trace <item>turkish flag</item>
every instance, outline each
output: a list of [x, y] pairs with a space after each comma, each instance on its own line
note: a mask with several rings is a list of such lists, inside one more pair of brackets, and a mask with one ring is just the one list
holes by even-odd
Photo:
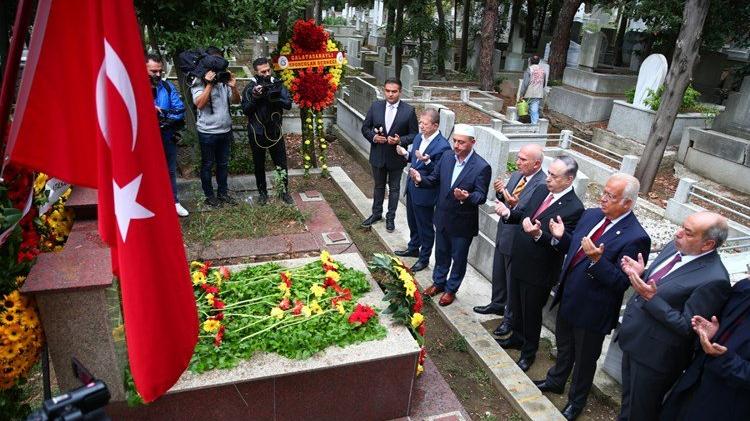
[[198, 335], [198, 318], [180, 229], [175, 209], [138, 26], [131, 1], [90, 1], [40, 0], [9, 140], [11, 161], [46, 173], [73, 184], [97, 188], [99, 197], [99, 233], [110, 246], [115, 275], [119, 276], [130, 367], [138, 392], [147, 403], [162, 395], [175, 383], [190, 361]]

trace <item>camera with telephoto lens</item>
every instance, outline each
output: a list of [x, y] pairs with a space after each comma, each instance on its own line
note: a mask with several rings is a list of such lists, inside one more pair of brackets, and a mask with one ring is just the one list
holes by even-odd
[[110, 421], [104, 410], [111, 397], [110, 393], [105, 383], [100, 380], [96, 380], [78, 360], [72, 358], [73, 369], [74, 375], [85, 385], [44, 401], [41, 408], [28, 416], [26, 421], [77, 421], [81, 420], [90, 421]]
[[217, 74], [212, 82], [213, 83], [227, 83], [230, 81], [231, 77], [231, 73], [228, 71], [220, 71], [215, 73]]
[[280, 80], [272, 81], [271, 76], [256, 76], [257, 84], [260, 88], [260, 97], [267, 97], [270, 102], [275, 102], [281, 99], [282, 82]]

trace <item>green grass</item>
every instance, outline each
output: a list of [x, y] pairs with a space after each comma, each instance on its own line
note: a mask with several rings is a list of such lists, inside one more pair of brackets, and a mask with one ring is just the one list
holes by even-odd
[[187, 242], [207, 245], [214, 240], [244, 238], [250, 239], [287, 233], [302, 231], [304, 222], [308, 216], [297, 208], [273, 201], [264, 206], [252, 206], [242, 202], [235, 206], [227, 206], [204, 212], [195, 212], [188, 218], [182, 220], [183, 234]]
[[449, 348], [455, 351], [464, 353], [468, 352], [468, 344], [464, 338], [458, 335], [454, 334], [450, 341], [448, 345]]

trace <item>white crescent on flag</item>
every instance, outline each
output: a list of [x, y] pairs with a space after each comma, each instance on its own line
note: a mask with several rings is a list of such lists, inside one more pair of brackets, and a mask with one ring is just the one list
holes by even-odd
[[107, 117], [107, 112], [106, 83], [107, 77], [111, 81], [125, 103], [130, 118], [132, 131], [132, 144], [131, 151], [135, 150], [138, 125], [137, 110], [135, 97], [131, 82], [126, 69], [122, 61], [116, 52], [104, 38], [104, 48], [105, 52], [103, 61], [98, 74], [96, 88], [96, 102], [97, 114], [99, 125], [107, 145], [111, 147]]

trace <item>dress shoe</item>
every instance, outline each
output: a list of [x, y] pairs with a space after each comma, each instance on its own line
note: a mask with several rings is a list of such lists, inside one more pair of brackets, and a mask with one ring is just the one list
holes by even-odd
[[211, 207], [220, 207], [221, 205], [221, 203], [216, 197], [212, 196], [211, 197], [207, 197], [204, 202], [207, 205]]
[[432, 285], [423, 291], [423, 295], [428, 295], [426, 296], [432, 297], [444, 291], [443, 287], [438, 287], [434, 285]]
[[455, 293], [446, 292], [440, 297], [439, 304], [441, 306], [447, 306], [453, 303], [455, 299]]
[[575, 420], [581, 413], [583, 409], [582, 407], [578, 407], [570, 403], [568, 403], [565, 407], [562, 412], [563, 417], [567, 420], [572, 421], [570, 420]]
[[258, 198], [258, 204], [262, 206], [266, 205], [268, 202], [268, 196], [267, 192], [260, 192]]
[[560, 387], [551, 385], [546, 379], [542, 380], [537, 380], [533, 382], [538, 388], [541, 392], [548, 392], [556, 394], [562, 394], [564, 391], [564, 387]]
[[420, 261], [418, 261], [410, 268], [412, 272], [417, 272], [423, 270], [428, 267], [428, 262]]
[[481, 306], [477, 306], [473, 307], [473, 311], [480, 314], [494, 314], [502, 316], [504, 313], [504, 309], [496, 307], [491, 304], [487, 304], [489, 305]]
[[512, 332], [512, 327], [511, 323], [510, 323], [505, 320], [493, 331], [493, 335], [500, 336], [504, 336]]
[[289, 205], [293, 205], [295, 204], [294, 200], [290, 194], [288, 193], [283, 193], [281, 198], [283, 202]]
[[534, 362], [535, 361], [535, 357], [527, 358], [521, 357], [517, 362], [518, 367], [524, 372], [528, 371], [531, 366]]
[[397, 250], [393, 253], [397, 256], [404, 257], [419, 257], [419, 249], [407, 249], [409, 248], [401, 250]]
[[390, 232], [394, 232], [395, 228], [395, 223], [393, 219], [387, 219], [386, 222], [386, 231], [390, 233]]
[[232, 205], [237, 205], [237, 201], [229, 195], [227, 194], [218, 194], [217, 196], [220, 201], [227, 204]]
[[512, 335], [505, 339], [495, 339], [499, 346], [505, 349], [516, 349], [520, 350], [523, 345], [523, 341], [516, 336]]
[[375, 222], [382, 220], [382, 216], [378, 215], [371, 215], [360, 224], [360, 226], [364, 228], [368, 228], [372, 226]]

